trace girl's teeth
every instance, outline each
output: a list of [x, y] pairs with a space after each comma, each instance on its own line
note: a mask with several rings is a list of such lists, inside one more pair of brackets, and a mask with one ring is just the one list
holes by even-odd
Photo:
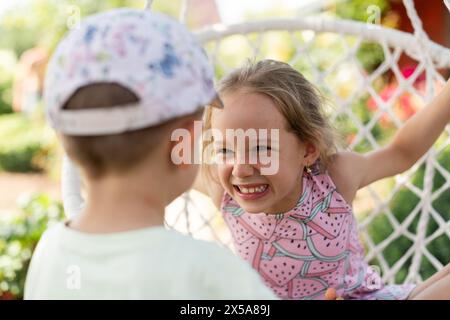
[[267, 185], [262, 186], [253, 188], [251, 188], [239, 187], [239, 189], [242, 193], [246, 194], [251, 193], [260, 193], [265, 191], [267, 187]]

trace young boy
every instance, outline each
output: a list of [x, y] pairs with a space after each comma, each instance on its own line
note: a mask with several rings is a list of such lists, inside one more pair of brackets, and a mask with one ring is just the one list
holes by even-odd
[[173, 158], [172, 149], [180, 142], [171, 140], [171, 133], [178, 128], [190, 133], [190, 145], [194, 150], [194, 121], [200, 120], [203, 107], [216, 97], [212, 82], [213, 72], [201, 48], [190, 33], [181, 25], [162, 15], [140, 10], [120, 9], [88, 17], [79, 29], [72, 32], [60, 43], [49, 65], [46, 82], [46, 109], [50, 123], [59, 133], [64, 148], [70, 158], [80, 167], [86, 182], [87, 202], [81, 214], [69, 221], [56, 225], [44, 233], [36, 249], [28, 273], [25, 290], [25, 299], [273, 299], [273, 295], [247, 263], [213, 244], [196, 240], [164, 228], [164, 207], [191, 187], [198, 168], [190, 164], [180, 164]]

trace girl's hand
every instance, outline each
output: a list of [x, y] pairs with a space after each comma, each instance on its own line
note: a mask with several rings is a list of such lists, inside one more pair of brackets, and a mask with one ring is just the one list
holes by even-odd
[[336, 289], [332, 288], [328, 288], [325, 294], [325, 299], [328, 300], [345, 300], [342, 297], [337, 295]]

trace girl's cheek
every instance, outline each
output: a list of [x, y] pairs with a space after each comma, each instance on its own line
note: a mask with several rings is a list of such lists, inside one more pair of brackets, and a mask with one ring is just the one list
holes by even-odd
[[218, 167], [217, 167], [219, 175], [219, 179], [221, 183], [224, 187], [228, 185], [230, 178], [232, 170], [232, 166], [225, 164], [218, 164]]

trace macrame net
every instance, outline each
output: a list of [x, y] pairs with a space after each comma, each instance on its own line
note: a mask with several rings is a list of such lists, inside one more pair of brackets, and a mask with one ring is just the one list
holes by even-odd
[[[378, 26], [350, 21], [334, 20], [319, 18], [285, 19], [251, 22], [229, 26], [211, 26], [197, 33], [216, 69], [217, 80], [247, 59], [258, 59], [271, 58], [287, 62], [301, 72], [333, 102], [326, 110], [336, 126], [345, 136], [347, 149], [366, 153], [384, 146], [413, 112], [424, 107], [438, 92], [445, 82], [444, 76], [450, 67], [450, 50], [431, 42], [423, 30], [412, 1], [405, 0], [404, 5], [415, 29], [414, 35]], [[373, 265], [378, 265], [384, 280], [388, 283], [419, 283], [450, 261], [450, 126], [445, 131], [430, 151], [405, 173], [380, 181], [359, 191], [354, 203], [354, 211], [359, 223], [361, 239], [367, 250], [367, 261]], [[220, 215], [206, 198], [193, 191], [184, 195], [167, 209], [166, 224], [170, 227], [198, 238], [215, 241], [232, 249], [231, 238]], [[364, 60], [364, 52], [378, 53], [379, 61], [375, 66], [366, 66]], [[400, 69], [399, 60], [404, 54], [415, 61], [415, 67], [405, 70]], [[184, 20], [187, 6], [185, 2], [181, 19]]]

